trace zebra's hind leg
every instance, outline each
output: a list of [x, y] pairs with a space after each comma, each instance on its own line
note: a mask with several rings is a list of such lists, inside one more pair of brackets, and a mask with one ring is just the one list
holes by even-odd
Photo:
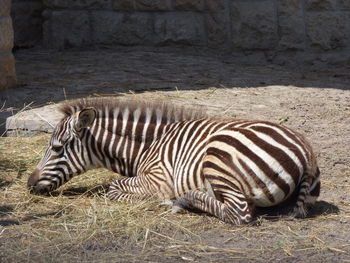
[[186, 209], [191, 208], [195, 208], [203, 211], [213, 215], [217, 217], [225, 222], [238, 225], [251, 222], [253, 218], [252, 211], [253, 207], [243, 194], [235, 192], [231, 195], [226, 194], [223, 198], [223, 202], [218, 200], [204, 192], [197, 190], [189, 192], [182, 197], [177, 200], [174, 205], [181, 206]]
[[297, 198], [296, 203], [291, 212], [289, 215], [293, 217], [297, 217], [304, 218], [308, 215], [307, 214], [309, 207], [313, 205], [315, 202], [320, 193], [320, 186], [319, 170], [317, 170], [316, 178], [313, 178], [308, 176], [303, 179], [301, 183], [299, 188], [299, 192]]

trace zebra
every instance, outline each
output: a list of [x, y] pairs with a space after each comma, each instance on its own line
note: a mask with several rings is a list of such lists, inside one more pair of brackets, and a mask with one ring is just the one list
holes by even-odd
[[56, 189], [68, 181], [74, 176], [81, 174], [92, 168], [103, 167], [126, 177], [112, 182], [107, 193], [108, 199], [135, 202], [153, 197], [173, 206], [173, 210], [195, 208], [215, 216], [225, 222], [237, 225], [254, 221], [256, 208], [263, 207], [274, 207], [283, 204], [294, 196], [293, 206], [290, 215], [296, 217], [305, 217], [309, 208], [314, 204], [320, 193], [320, 173], [315, 155], [310, 145], [301, 134], [287, 127], [272, 122], [240, 119], [210, 118], [200, 112], [177, 107], [164, 103], [151, 103], [129, 100], [106, 98], [92, 98], [68, 101], [60, 109], [64, 116], [56, 126], [43, 157], [28, 180], [28, 186], [33, 194], [46, 194]]

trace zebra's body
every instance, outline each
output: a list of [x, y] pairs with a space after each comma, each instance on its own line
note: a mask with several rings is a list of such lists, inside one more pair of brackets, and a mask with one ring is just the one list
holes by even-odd
[[[293, 215], [305, 216], [306, 203], [312, 203], [318, 197], [320, 188], [319, 175], [316, 160], [310, 146], [301, 135], [283, 126], [268, 122], [231, 119], [218, 119], [189, 117], [158, 106], [153, 107], [143, 105], [130, 107], [126, 104], [115, 106], [87, 100], [73, 104], [65, 108], [66, 116], [56, 130], [51, 140], [51, 145], [62, 145], [61, 153], [66, 153], [67, 157], [58, 158], [49, 147], [44, 158], [39, 164], [37, 170], [31, 177], [37, 179], [34, 185], [29, 181], [29, 186], [40, 188], [40, 183], [51, 191], [67, 181], [72, 175], [81, 173], [92, 167], [101, 166], [129, 177], [112, 182], [108, 195], [110, 199], [119, 200], [136, 200], [156, 195], [160, 200], [177, 200], [176, 204], [183, 206], [191, 206], [210, 213], [227, 222], [238, 224], [251, 221], [255, 206], [267, 207], [280, 204], [298, 190], [298, 196]], [[69, 127], [73, 132], [70, 139], [61, 138], [69, 132]]]

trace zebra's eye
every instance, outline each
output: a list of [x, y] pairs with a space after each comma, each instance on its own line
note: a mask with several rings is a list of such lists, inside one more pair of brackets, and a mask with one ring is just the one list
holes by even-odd
[[63, 145], [52, 145], [51, 148], [54, 152], [58, 153], [59, 152], [63, 149]]

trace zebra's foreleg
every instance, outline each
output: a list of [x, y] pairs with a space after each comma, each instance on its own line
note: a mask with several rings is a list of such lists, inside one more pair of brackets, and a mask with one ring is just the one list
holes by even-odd
[[159, 204], [160, 207], [170, 207], [171, 209], [171, 214], [182, 213], [183, 213], [187, 210], [184, 207], [184, 205], [181, 205], [175, 201], [171, 200], [168, 199], [168, 200], [161, 201]]
[[191, 208], [195, 208], [211, 214], [217, 217], [225, 222], [233, 224], [242, 224], [251, 222], [253, 218], [252, 211], [252, 207], [243, 194], [235, 192], [234, 195], [225, 195], [222, 202], [203, 192], [198, 190], [195, 190], [188, 193], [181, 197], [176, 201], [174, 205], [182, 207], [186, 209]]
[[146, 192], [140, 185], [143, 185], [139, 182], [140, 178], [136, 177], [132, 177], [130, 178], [126, 178], [120, 179], [113, 181], [109, 188], [107, 195], [108, 198], [112, 200], [127, 201], [131, 202], [136, 201], [138, 201], [148, 199], [152, 196]]
[[141, 196], [130, 193], [125, 193], [118, 191], [110, 191], [107, 193], [107, 197], [111, 200], [123, 201], [132, 202], [140, 201], [146, 199]]

